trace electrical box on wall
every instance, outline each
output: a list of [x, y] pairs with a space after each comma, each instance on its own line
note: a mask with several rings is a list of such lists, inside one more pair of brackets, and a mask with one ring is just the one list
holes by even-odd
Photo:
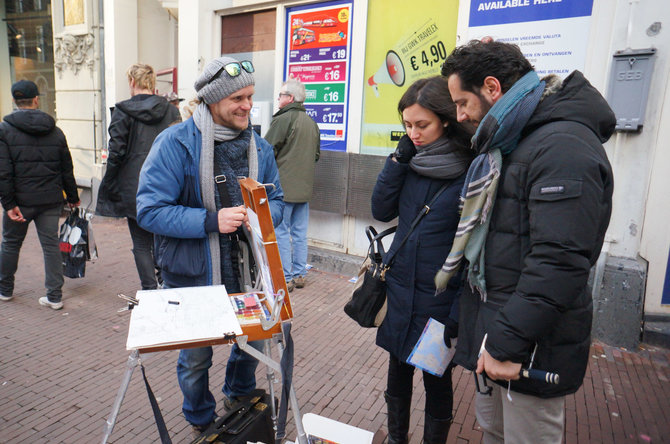
[[254, 102], [254, 105], [249, 114], [251, 118], [251, 125], [254, 129], [261, 137], [265, 137], [265, 133], [267, 133], [270, 128], [270, 123], [272, 123], [272, 104], [269, 102], [259, 100], [258, 102]]
[[616, 116], [616, 130], [623, 131], [640, 131], [644, 123], [645, 112], [654, 64], [656, 48], [634, 50], [630, 49], [615, 52], [610, 77], [607, 99]]

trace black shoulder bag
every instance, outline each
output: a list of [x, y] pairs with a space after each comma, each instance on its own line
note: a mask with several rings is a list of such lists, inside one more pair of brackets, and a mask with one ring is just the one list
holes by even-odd
[[380, 326], [386, 315], [387, 308], [386, 303], [386, 289], [385, 274], [392, 265], [396, 254], [404, 245], [413, 231], [425, 215], [430, 211], [431, 207], [442, 192], [450, 185], [446, 183], [434, 195], [429, 204], [425, 205], [413, 221], [408, 231], [396, 249], [384, 263], [383, 258], [385, 253], [382, 240], [386, 236], [396, 231], [397, 225], [379, 233], [371, 226], [366, 227], [366, 234], [370, 241], [370, 244], [367, 255], [358, 273], [358, 278], [350, 299], [346, 304], [344, 308], [345, 313], [354, 320], [362, 327], [371, 328]]

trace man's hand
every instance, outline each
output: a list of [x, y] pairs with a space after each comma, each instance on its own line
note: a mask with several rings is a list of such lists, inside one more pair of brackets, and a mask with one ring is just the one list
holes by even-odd
[[238, 227], [243, 223], [247, 223], [248, 219], [245, 206], [241, 205], [236, 207], [223, 208], [218, 211], [218, 224], [220, 233], [231, 233], [237, 230]]
[[512, 380], [518, 380], [521, 367], [521, 363], [514, 363], [510, 361], [506, 361], [502, 362], [495, 359], [484, 349], [478, 360], [477, 365], [476, 373], [481, 374], [484, 370], [488, 377], [494, 380], [503, 380], [507, 381]]
[[79, 207], [81, 203], [80, 201], [75, 202], [77, 203], [73, 203], [67, 202], [67, 206], [71, 209], [74, 209], [75, 207]]
[[18, 206], [15, 207], [7, 211], [7, 214], [10, 219], [15, 222], [24, 222], [26, 221], [21, 212]]

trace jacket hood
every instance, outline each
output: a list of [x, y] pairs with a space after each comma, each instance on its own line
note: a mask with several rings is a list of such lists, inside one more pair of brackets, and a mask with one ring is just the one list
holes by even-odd
[[34, 109], [19, 109], [4, 117], [4, 120], [21, 131], [29, 134], [42, 135], [48, 134], [55, 128], [55, 120], [48, 114], [40, 110]]
[[145, 124], [154, 124], [160, 122], [165, 116], [169, 109], [168, 106], [173, 106], [163, 97], [157, 95], [139, 94], [127, 100], [115, 104], [120, 110]]
[[614, 132], [616, 121], [615, 115], [602, 95], [586, 79], [581, 72], [575, 71], [566, 77], [554, 93], [550, 93], [541, 101], [533, 115], [524, 129], [524, 134], [528, 134], [541, 126], [554, 121], [573, 121], [585, 125], [595, 133], [602, 143], [606, 142]]

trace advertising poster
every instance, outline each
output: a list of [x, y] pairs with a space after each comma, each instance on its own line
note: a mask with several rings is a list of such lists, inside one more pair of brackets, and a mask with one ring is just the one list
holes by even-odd
[[404, 128], [397, 110], [398, 101], [409, 85], [418, 79], [439, 74], [442, 63], [455, 46], [458, 11], [458, 0], [418, 0], [411, 2], [403, 0], [369, 0], [366, 46], [364, 101], [361, 154], [371, 154], [386, 155], [395, 149], [398, 140], [404, 133]]
[[526, 58], [531, 62], [539, 75], [556, 74], [564, 78], [574, 70], [584, 70], [593, 0], [562, 0], [558, 2], [550, 0], [507, 0], [503, 1], [471, 0], [469, 19], [469, 39], [479, 39], [485, 36], [492, 36], [495, 40], [518, 45]]
[[297, 78], [305, 84], [306, 92], [305, 106], [307, 114], [317, 122], [321, 135], [321, 150], [346, 151], [348, 101], [352, 18], [352, 1], [332, 1], [304, 7], [287, 8], [287, 20], [286, 53], [284, 78]]

